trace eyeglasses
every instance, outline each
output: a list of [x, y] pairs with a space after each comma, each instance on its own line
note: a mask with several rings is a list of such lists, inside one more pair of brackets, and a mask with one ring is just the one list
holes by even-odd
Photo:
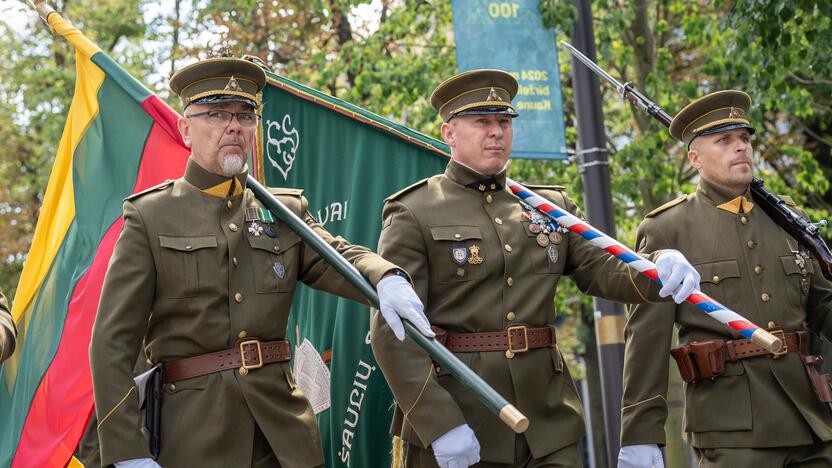
[[254, 127], [258, 122], [260, 117], [258, 114], [250, 112], [240, 112], [236, 113], [223, 110], [209, 110], [209, 111], [197, 113], [185, 116], [187, 118], [206, 116], [208, 124], [215, 127], [224, 127], [230, 124], [235, 116], [236, 116], [238, 123], [243, 127]]

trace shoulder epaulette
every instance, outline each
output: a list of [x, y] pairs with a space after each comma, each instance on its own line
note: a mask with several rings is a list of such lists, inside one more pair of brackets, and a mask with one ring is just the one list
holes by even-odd
[[797, 207], [796, 203], [794, 201], [790, 196], [786, 195], [781, 195], [780, 197], [786, 204], [790, 206]]
[[675, 199], [668, 202], [660, 206], [648, 213], [645, 217], [652, 217], [660, 213], [680, 204], [687, 200], [688, 195], [681, 195]]
[[146, 194], [162, 190], [172, 185], [176, 181], [173, 179], [168, 179], [163, 182], [157, 185], [153, 186], [141, 191], [132, 194], [123, 200], [133, 200], [138, 198]]
[[394, 193], [386, 198], [384, 202], [394, 200], [414, 190], [422, 185], [426, 184], [429, 178], [425, 178], [410, 185]]
[[268, 190], [274, 195], [302, 196], [304, 190], [295, 188], [286, 188], [276, 187], [278, 188], [269, 187]]
[[522, 184], [526, 187], [532, 189], [547, 189], [559, 191], [563, 192], [567, 189], [563, 186], [559, 185], [553, 185], [533, 184]]

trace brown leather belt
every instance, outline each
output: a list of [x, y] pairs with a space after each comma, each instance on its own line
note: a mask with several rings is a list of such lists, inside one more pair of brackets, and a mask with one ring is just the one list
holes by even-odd
[[805, 332], [784, 332], [778, 329], [768, 331], [778, 337], [783, 341], [784, 347], [779, 353], [772, 353], [766, 349], [759, 346], [752, 341], [747, 339], [726, 341], [726, 359], [732, 362], [752, 357], [766, 355], [771, 355], [776, 358], [789, 352], [795, 352], [806, 353], [808, 344]]
[[241, 374], [246, 374], [250, 370], [259, 368], [266, 364], [277, 362], [285, 362], [291, 360], [291, 349], [288, 341], [283, 340], [266, 342], [262, 342], [255, 338], [239, 341], [236, 347], [225, 350], [169, 362], [165, 362], [163, 366], [165, 382], [174, 382], [231, 369], [239, 369]]
[[444, 330], [434, 327], [438, 340], [446, 346], [451, 352], [475, 352], [510, 351], [516, 354], [537, 348], [551, 347], [556, 344], [556, 335], [553, 326], [539, 327], [529, 327], [525, 325], [514, 325], [506, 328], [506, 330], [494, 332], [464, 333], [448, 333]]

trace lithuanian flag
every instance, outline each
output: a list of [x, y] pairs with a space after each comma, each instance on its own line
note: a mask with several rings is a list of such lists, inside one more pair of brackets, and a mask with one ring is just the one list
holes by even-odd
[[58, 149], [31, 247], [17, 290], [12, 312], [20, 334], [15, 355], [0, 368], [0, 467], [64, 467], [70, 461], [93, 410], [93, 397], [88, 355], [88, 348], [104, 275], [122, 224], [122, 200], [131, 194], [183, 174], [189, 150], [185, 148], [176, 127], [177, 113], [132, 77], [67, 21], [54, 12], [47, 17], [49, 25], [73, 45], [76, 51], [76, 77], [75, 92]]

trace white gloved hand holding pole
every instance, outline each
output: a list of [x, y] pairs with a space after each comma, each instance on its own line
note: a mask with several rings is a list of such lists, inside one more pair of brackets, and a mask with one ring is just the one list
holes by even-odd
[[380, 280], [376, 287], [379, 299], [379, 310], [396, 337], [400, 341], [404, 340], [405, 334], [404, 326], [401, 320], [403, 317], [416, 327], [419, 332], [428, 337], [435, 336], [430, 324], [423, 311], [424, 307], [412, 286], [405, 278], [396, 274], [390, 274]]
[[433, 449], [435, 457], [440, 468], [466, 468], [480, 461], [480, 446], [472, 429], [466, 424], [462, 424], [447, 432], [435, 440], [431, 445]]
[[678, 304], [683, 303], [693, 290], [699, 288], [700, 280], [700, 275], [696, 270], [679, 251], [669, 249], [661, 251], [655, 263], [657, 272], [662, 283], [662, 287], [658, 293], [662, 297], [673, 296], [673, 300]]
[[654, 444], [641, 444], [639, 445], [630, 445], [621, 447], [618, 459], [618, 468], [664, 468], [663, 457], [658, 445]]

